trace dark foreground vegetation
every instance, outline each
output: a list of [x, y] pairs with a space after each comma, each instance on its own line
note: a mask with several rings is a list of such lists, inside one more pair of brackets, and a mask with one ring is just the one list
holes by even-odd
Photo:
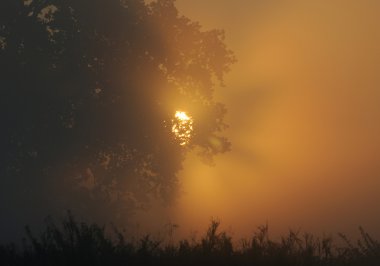
[[108, 236], [105, 228], [95, 224], [77, 223], [70, 213], [59, 227], [51, 221], [48, 222], [44, 231], [38, 238], [26, 227], [26, 236], [21, 247], [13, 244], [0, 246], [0, 265], [140, 265], [280, 265], [303, 265], [307, 266], [320, 265], [380, 265], [380, 243], [369, 236], [364, 230], [360, 228], [361, 239], [352, 244], [345, 235], [340, 235], [345, 244], [337, 246], [330, 237], [318, 238], [308, 234], [303, 234], [290, 231], [288, 235], [277, 241], [270, 240], [268, 236], [268, 226], [259, 227], [255, 234], [249, 239], [241, 241], [237, 244], [233, 244], [231, 236], [218, 230], [219, 222], [212, 221], [205, 235], [199, 240], [183, 240], [176, 244], [169, 244], [147, 236], [139, 240], [128, 240], [115, 228], [113, 236]]

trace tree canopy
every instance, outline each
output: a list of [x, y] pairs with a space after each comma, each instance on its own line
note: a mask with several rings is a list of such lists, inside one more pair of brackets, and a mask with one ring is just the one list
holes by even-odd
[[[225, 47], [223, 30], [203, 31], [200, 24], [180, 15], [175, 6], [174, 0], [159, 0], [149, 3], [139, 0], [1, 0], [0, 5], [0, 114], [1, 118], [0, 155], [0, 193], [4, 198], [23, 199], [27, 202], [40, 200], [40, 205], [47, 204], [47, 196], [53, 194], [64, 201], [75, 203], [78, 208], [92, 212], [112, 204], [126, 210], [132, 209], [153, 196], [168, 200], [174, 195], [178, 184], [176, 175], [181, 168], [187, 150], [196, 149], [202, 156], [209, 157], [229, 150], [229, 141], [220, 134], [226, 127], [223, 118], [226, 112], [225, 106], [213, 99], [214, 88], [223, 83], [223, 77], [235, 59], [232, 52]], [[192, 117], [193, 123], [191, 138], [186, 145], [181, 145], [171, 130], [176, 110], [184, 110]]]

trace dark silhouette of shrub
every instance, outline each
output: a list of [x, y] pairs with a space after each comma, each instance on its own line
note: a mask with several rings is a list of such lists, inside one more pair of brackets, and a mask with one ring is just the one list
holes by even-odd
[[296, 266], [322, 266], [327, 265], [336, 266], [350, 265], [355, 266], [380, 265], [380, 244], [360, 227], [361, 237], [355, 245], [345, 236], [340, 234], [341, 238], [345, 240], [345, 244], [341, 246], [335, 245], [331, 237], [319, 238], [309, 234], [291, 231], [279, 241], [272, 241], [268, 235], [268, 225], [258, 227], [256, 232], [251, 239], [245, 239], [241, 241], [241, 245], [234, 245], [231, 237], [224, 231], [219, 230], [219, 221], [212, 220], [207, 232], [199, 241], [182, 240], [176, 245], [155, 239], [148, 235], [137, 241], [128, 240], [116, 228], [111, 236], [106, 231], [104, 226], [77, 222], [70, 213], [58, 227], [51, 218], [47, 220], [45, 229], [37, 238], [27, 226], [26, 231], [26, 236], [21, 247], [13, 244], [0, 246], [0, 265], [8, 266], [15, 265], [144, 265], [219, 265]]

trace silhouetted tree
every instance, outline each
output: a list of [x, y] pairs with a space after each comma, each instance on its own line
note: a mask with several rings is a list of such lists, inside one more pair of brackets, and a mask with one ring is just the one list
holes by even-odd
[[[213, 88], [215, 84], [222, 84], [222, 80], [234, 58], [223, 42], [223, 32], [218, 30], [202, 31], [199, 24], [179, 15], [173, 0], [160, 0], [147, 4], [142, 0], [1, 0], [0, 5], [0, 77], [1, 87], [0, 188], [4, 203], [6, 197], [35, 203], [34, 207], [48, 204], [48, 194], [66, 202], [72, 201], [84, 212], [94, 213], [112, 206], [120, 206], [118, 213], [131, 209], [153, 197], [158, 197], [166, 200], [175, 194], [177, 183], [176, 173], [180, 170], [186, 151], [195, 148], [204, 156], [209, 157], [228, 150], [229, 142], [219, 134], [225, 127], [223, 119], [226, 110], [223, 104], [213, 101]], [[184, 148], [173, 135], [171, 125], [174, 113], [178, 109], [185, 110], [193, 116], [194, 128], [191, 140]]]

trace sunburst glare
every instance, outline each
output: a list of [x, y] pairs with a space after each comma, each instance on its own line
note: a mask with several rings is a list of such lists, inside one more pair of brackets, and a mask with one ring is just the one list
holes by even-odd
[[192, 117], [187, 114], [186, 112], [182, 111], [176, 111], [176, 112], [173, 119], [172, 120], [172, 131], [176, 139], [178, 140], [180, 145], [184, 146], [189, 143], [192, 136], [193, 128], [193, 121]]

